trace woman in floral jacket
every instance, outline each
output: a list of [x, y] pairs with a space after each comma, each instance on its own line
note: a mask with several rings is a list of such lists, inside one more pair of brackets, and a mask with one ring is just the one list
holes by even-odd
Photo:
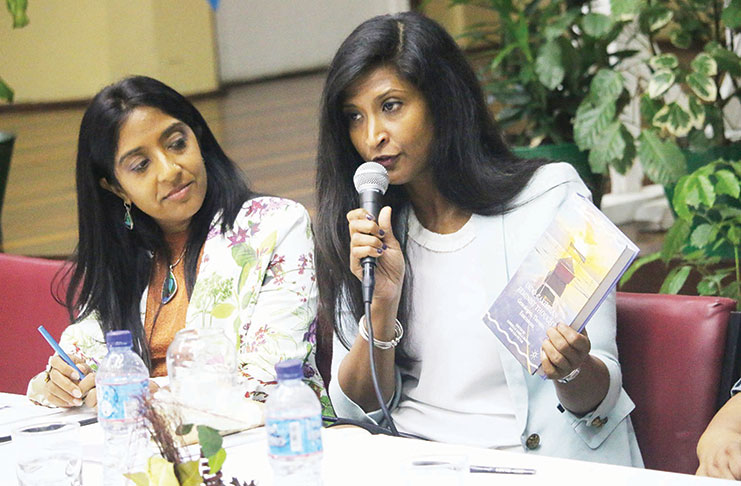
[[77, 162], [77, 183], [79, 218], [79, 241], [66, 300], [74, 322], [64, 331], [60, 343], [87, 375], [81, 380], [74, 370], [54, 354], [46, 370], [30, 380], [28, 396], [41, 404], [65, 407], [96, 404], [94, 373], [105, 352], [104, 332], [126, 328], [133, 334], [135, 351], [144, 359], [153, 377], [166, 374], [165, 354], [176, 332], [184, 328], [221, 328], [234, 344], [246, 395], [262, 402], [275, 384], [274, 363], [291, 357], [304, 359], [306, 380], [329, 407], [324, 387], [315, 365], [314, 326], [317, 294], [314, 269], [312, 235], [308, 214], [300, 204], [276, 197], [258, 197], [248, 188], [235, 165], [224, 154], [199, 112], [180, 94], [156, 80], [140, 76], [127, 78], [102, 90], [88, 107], [81, 123]]

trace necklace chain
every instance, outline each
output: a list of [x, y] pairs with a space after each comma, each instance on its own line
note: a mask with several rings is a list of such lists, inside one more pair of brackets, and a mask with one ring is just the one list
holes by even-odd
[[180, 262], [185, 254], [186, 248], [184, 247], [180, 255], [177, 260], [173, 263], [168, 265], [170, 270], [172, 271]]

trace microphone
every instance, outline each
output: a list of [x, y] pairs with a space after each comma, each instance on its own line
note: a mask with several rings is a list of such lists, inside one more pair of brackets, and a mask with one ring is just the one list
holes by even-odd
[[[375, 162], [365, 162], [359, 166], [354, 175], [353, 180], [356, 189], [360, 197], [361, 207], [367, 211], [377, 220], [382, 204], [382, 197], [388, 188], [389, 180], [386, 169], [380, 164]], [[363, 268], [363, 279], [362, 286], [364, 303], [371, 303], [375, 281], [374, 277], [375, 259], [372, 257], [366, 257], [361, 260]]]

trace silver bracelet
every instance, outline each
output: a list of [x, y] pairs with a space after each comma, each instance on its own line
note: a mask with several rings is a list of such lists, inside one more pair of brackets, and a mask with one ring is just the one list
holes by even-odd
[[557, 380], [559, 383], [566, 384], [570, 382], [576, 378], [579, 374], [581, 370], [581, 367], [577, 367], [569, 373], [563, 377]]
[[[395, 320], [395, 337], [390, 341], [382, 341], [374, 338], [373, 341], [374, 347], [382, 350], [386, 350], [394, 348], [398, 345], [404, 334], [404, 331], [402, 326], [398, 319]], [[364, 340], [368, 341], [368, 335], [365, 315], [363, 315], [358, 324], [359, 334]]]

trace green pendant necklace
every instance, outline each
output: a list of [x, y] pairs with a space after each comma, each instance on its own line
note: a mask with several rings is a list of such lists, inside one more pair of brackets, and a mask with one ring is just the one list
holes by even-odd
[[185, 253], [185, 248], [184, 248], [176, 261], [172, 264], [168, 264], [168, 272], [163, 284], [161, 295], [161, 304], [164, 305], [169, 303], [174, 297], [178, 289], [177, 282], [174, 275], [173, 270], [181, 261]]

